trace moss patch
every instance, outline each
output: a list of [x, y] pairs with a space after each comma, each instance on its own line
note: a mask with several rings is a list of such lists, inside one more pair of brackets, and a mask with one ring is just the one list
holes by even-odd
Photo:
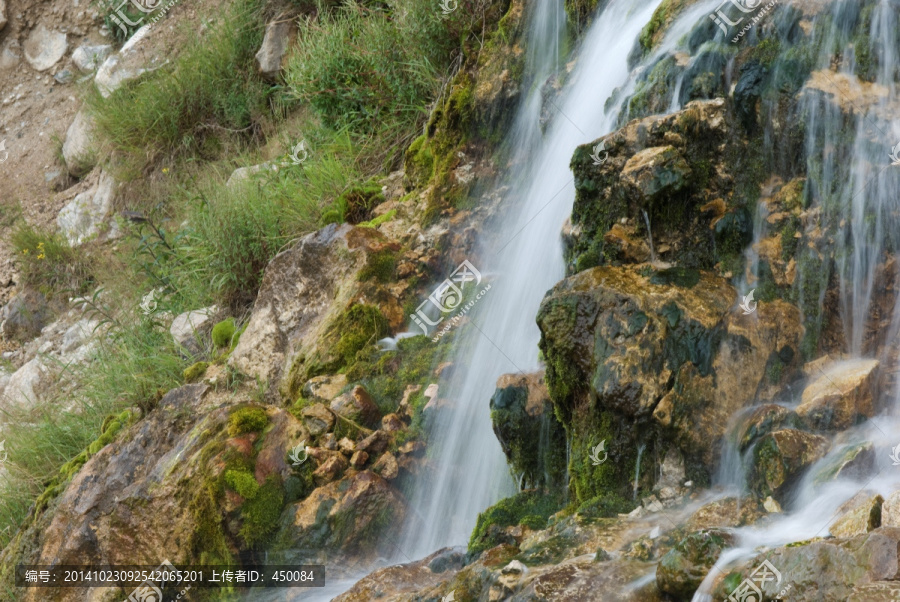
[[265, 410], [261, 407], [257, 406], [244, 406], [234, 410], [230, 416], [228, 432], [231, 437], [253, 432], [261, 432], [268, 424], [269, 420]]
[[471, 535], [468, 549], [470, 554], [476, 554], [503, 543], [502, 528], [523, 524], [522, 520], [527, 520], [528, 524], [533, 527], [537, 525], [546, 526], [547, 519], [563, 507], [562, 499], [558, 496], [529, 491], [502, 500], [479, 515], [476, 526]]
[[233, 337], [235, 333], [235, 322], [234, 318], [229, 318], [218, 323], [213, 327], [211, 335], [214, 345], [219, 348], [227, 347], [231, 345]]

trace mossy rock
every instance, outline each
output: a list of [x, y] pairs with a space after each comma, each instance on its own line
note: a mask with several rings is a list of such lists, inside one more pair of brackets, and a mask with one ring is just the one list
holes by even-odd
[[232, 437], [253, 432], [260, 432], [264, 430], [269, 423], [269, 419], [265, 409], [259, 406], [252, 406], [248, 405], [237, 408], [230, 414], [228, 432]]
[[201, 361], [193, 364], [184, 370], [182, 374], [185, 383], [191, 383], [201, 378], [209, 366], [209, 363], [205, 361]]
[[690, 600], [724, 549], [732, 545], [734, 538], [729, 532], [719, 529], [709, 529], [689, 534], [672, 549], [662, 557], [658, 565], [656, 575], [657, 584], [660, 590], [680, 600]]
[[470, 538], [468, 550], [471, 556], [502, 543], [510, 543], [504, 540], [503, 528], [521, 524], [524, 519], [531, 525], [539, 524], [542, 519], [544, 524], [550, 516], [562, 508], [563, 502], [560, 496], [531, 491], [521, 493], [501, 501], [479, 514], [478, 520]]

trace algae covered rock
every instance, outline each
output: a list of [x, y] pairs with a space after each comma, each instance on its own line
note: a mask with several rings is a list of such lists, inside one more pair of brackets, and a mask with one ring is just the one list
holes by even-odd
[[874, 415], [873, 389], [879, 363], [876, 359], [855, 359], [835, 363], [818, 372], [816, 377], [804, 390], [796, 413], [812, 428], [818, 430], [843, 430]]
[[553, 407], [543, 380], [543, 372], [525, 375], [511, 374], [501, 376], [490, 402], [493, 429], [515, 474], [521, 475], [525, 486], [535, 486], [561, 484], [565, 477], [565, 454], [566, 442], [564, 429], [553, 413]]
[[732, 546], [733, 536], [727, 531], [719, 529], [697, 531], [688, 535], [661, 558], [656, 573], [656, 581], [660, 590], [682, 600], [689, 600], [697, 589], [724, 549]]
[[766, 435], [757, 444], [753, 453], [753, 462], [749, 479], [751, 490], [762, 499], [770, 495], [780, 500], [810, 465], [824, 456], [829, 447], [829, 441], [821, 436], [793, 429], [782, 429]]

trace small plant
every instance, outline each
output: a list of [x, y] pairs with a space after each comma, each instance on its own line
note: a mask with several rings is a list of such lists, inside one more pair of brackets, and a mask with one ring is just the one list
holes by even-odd
[[82, 251], [72, 248], [62, 235], [45, 231], [22, 222], [12, 231], [11, 242], [16, 252], [19, 265], [25, 283], [36, 287], [46, 294], [51, 295], [65, 290], [80, 294], [86, 291], [92, 280], [90, 265]]

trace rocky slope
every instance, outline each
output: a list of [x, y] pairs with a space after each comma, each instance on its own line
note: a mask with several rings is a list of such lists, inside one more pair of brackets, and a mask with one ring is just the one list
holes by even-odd
[[[900, 575], [900, 491], [880, 492], [862, 486], [883, 469], [874, 444], [856, 431], [892, 404], [897, 348], [890, 334], [896, 260], [889, 249], [873, 273], [876, 293], [865, 317], [865, 349], [854, 351], [842, 322], [838, 270], [846, 224], [825, 201], [819, 164], [793, 119], [816, 106], [839, 121], [883, 97], [863, 64], [851, 75], [815, 64], [833, 21], [849, 22], [857, 45], [868, 35], [867, 21], [844, 3], [823, 1], [780, 7], [738, 45], [711, 41], [716, 26], [705, 18], [676, 50], [641, 71], [618, 130], [602, 138], [605, 160], [597, 161], [599, 139], [574, 150], [571, 163], [576, 193], [571, 220], [563, 230], [568, 275], [547, 293], [537, 315], [544, 371], [502, 376], [490, 403], [494, 430], [523, 491], [483, 512], [467, 548], [437, 550], [426, 558], [374, 570], [338, 600], [673, 600], [690, 600], [699, 587], [716, 599], [725, 599], [766, 560], [780, 572], [760, 586], [767, 600], [896, 600]], [[441, 377], [466, 368], [464, 358], [451, 355], [453, 334], [436, 343], [423, 336], [396, 339], [432, 282], [478, 251], [477, 238], [502, 219], [511, 199], [481, 188], [503, 169], [498, 142], [523, 88], [524, 15], [529, 3], [492, 4], [488, 40], [478, 55], [462, 64], [436, 103], [422, 134], [408, 145], [401, 168], [381, 177], [366, 217], [323, 227], [291, 242], [269, 261], [246, 318], [236, 325], [227, 307], [211, 306], [175, 315], [162, 311], [130, 316], [169, 338], [185, 368], [178, 383], [104, 419], [95, 440], [40, 485], [42, 491], [0, 555], [0, 597], [29, 600], [119, 600], [120, 588], [15, 590], [11, 584], [14, 564], [177, 564], [322, 562], [336, 580], [403, 554], [390, 534], [415, 510], [406, 503], [411, 482], [430, 465], [428, 430], [435, 413], [454, 410], [441, 391]], [[95, 360], [97, 348], [116, 336], [117, 322], [102, 313], [102, 294], [66, 300], [18, 285], [0, 314], [5, 363], [0, 367], [2, 407], [26, 413], [70, 394], [80, 381], [68, 375]], [[69, 112], [58, 195], [47, 208], [26, 201], [47, 193], [36, 174], [11, 188], [31, 219], [56, 222], [72, 245], [87, 243], [114, 254], [118, 234], [112, 214], [120, 187], [89, 148], [94, 138], [89, 114]], [[754, 550], [712, 569], [750, 526], [766, 529], [796, 507], [798, 490], [830, 487], [843, 479], [861, 485], [811, 539]], [[164, 30], [157, 28], [85, 70], [102, 94], [163, 63]], [[690, 2], [665, 1], [634, 48], [636, 65]], [[259, 66], [276, 79], [292, 33], [270, 23]], [[711, 487], [730, 454], [743, 457], [747, 490], [736, 494]], [[27, 19], [13, 19], [5, 31], [0, 2], [0, 59], [9, 65], [20, 38], [37, 30]], [[49, 67], [81, 57], [97, 44], [90, 31], [77, 57], [65, 49]], [[737, 305], [745, 289], [755, 287], [759, 306], [750, 314]], [[22, 155], [1, 169], [31, 169], [42, 160]], [[276, 170], [265, 164], [230, 176], [251, 180]], [[28, 68], [15, 62], [2, 73], [8, 82]], [[590, 14], [592, 7], [568, 3], [569, 16]], [[47, 111], [46, 105], [9, 103], [19, 111]], [[851, 78], [852, 99], [833, 83]], [[668, 112], [677, 89], [683, 109]], [[207, 590], [189, 599], [216, 599]]]

